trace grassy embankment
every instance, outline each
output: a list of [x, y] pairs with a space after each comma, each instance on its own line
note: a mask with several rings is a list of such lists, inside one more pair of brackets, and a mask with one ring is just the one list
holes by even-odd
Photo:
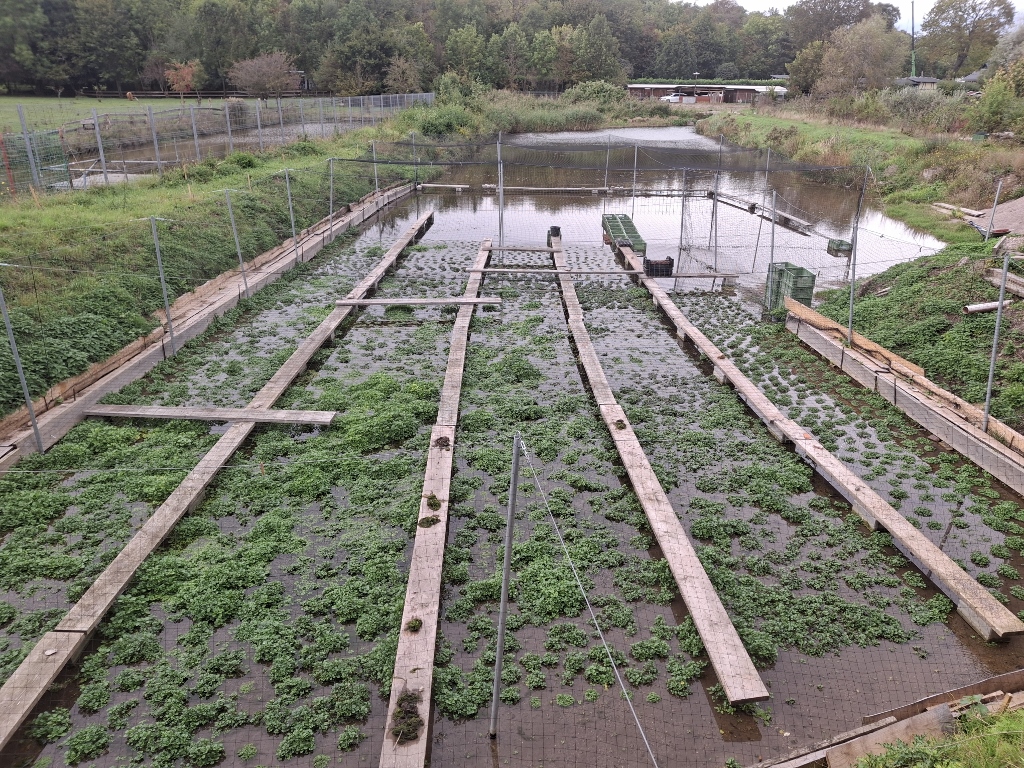
[[869, 192], [881, 204], [888, 215], [950, 243], [977, 243], [980, 238], [975, 230], [936, 211], [930, 203], [942, 201], [974, 208], [985, 208], [991, 205], [997, 178], [1012, 177], [1011, 183], [1004, 184], [1002, 200], [1010, 200], [1024, 192], [1019, 179], [1024, 178], [1024, 153], [996, 144], [965, 140], [950, 134], [927, 136], [910, 135], [898, 128], [834, 122], [820, 115], [780, 111], [776, 113], [748, 112], [739, 115], [718, 114], [698, 123], [698, 130], [705, 135], [723, 135], [730, 141], [746, 147], [769, 147], [794, 160], [825, 165], [870, 165], [873, 177]]
[[[998, 289], [984, 278], [984, 269], [1001, 265], [977, 245], [951, 245], [942, 252], [889, 268], [859, 285], [854, 312], [854, 327], [866, 336], [923, 367], [928, 376], [972, 403], [984, 402], [995, 321], [995, 313], [964, 315], [961, 308], [966, 304], [998, 299]], [[1024, 307], [1014, 304], [1005, 309], [1000, 353], [997, 363], [992, 413], [1017, 430], [1024, 429]], [[848, 291], [827, 291], [820, 311], [845, 325], [848, 316]], [[883, 296], [877, 295], [885, 288], [891, 289]]]
[[1019, 711], [992, 717], [961, 717], [954, 735], [940, 739], [917, 738], [910, 744], [900, 743], [890, 746], [883, 755], [862, 758], [858, 763], [858, 768], [1001, 768], [1024, 765], [1024, 711]]
[[[150, 107], [156, 112], [179, 108], [183, 102], [177, 97], [137, 99], [133, 102], [123, 98], [64, 97], [60, 98], [18, 95], [14, 96], [0, 96], [0, 133], [20, 133], [21, 125], [17, 109], [19, 103], [23, 108], [29, 130], [43, 130], [57, 128], [67, 123], [91, 117], [92, 109], [101, 115], [105, 113], [128, 113], [145, 115]], [[224, 99], [203, 98], [202, 106], [222, 108]], [[183, 101], [186, 106], [196, 106], [199, 102], [192, 96]]]
[[[222, 190], [231, 188], [243, 254], [250, 259], [291, 235], [283, 169], [289, 167], [297, 227], [306, 227], [328, 214], [328, 157], [350, 159], [368, 155], [369, 141], [387, 142], [405, 138], [412, 131], [435, 137], [452, 133], [471, 138], [501, 131], [578, 130], [630, 124], [668, 124], [687, 119], [687, 114], [669, 113], [665, 105], [648, 106], [599, 98], [553, 101], [506, 93], [458, 94], [433, 107], [412, 109], [378, 125], [325, 140], [307, 140], [256, 156], [240, 152], [224, 160], [211, 159], [133, 184], [37, 198], [23, 196], [0, 204], [0, 261], [23, 266], [0, 268], [0, 279], [7, 297], [31, 390], [37, 397], [53, 384], [78, 373], [156, 326], [152, 314], [162, 303], [148, 216], [169, 220], [160, 225], [161, 250], [172, 298], [238, 264]], [[369, 166], [335, 163], [335, 204], [353, 201], [374, 188]], [[9, 348], [0, 344], [0, 415], [21, 406], [21, 397]], [[391, 166], [382, 181], [412, 178], [412, 168]]]

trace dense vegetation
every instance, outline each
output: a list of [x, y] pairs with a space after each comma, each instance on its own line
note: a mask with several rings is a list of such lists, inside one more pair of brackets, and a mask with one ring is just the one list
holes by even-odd
[[[233, 84], [232, 65], [275, 51], [283, 52], [314, 86], [344, 94], [412, 91], [428, 87], [437, 75], [449, 69], [493, 85], [552, 89], [594, 78], [673, 77], [766, 78], [779, 73], [804, 50], [803, 64], [813, 63], [821, 45], [837, 32], [877, 14], [889, 30], [901, 16], [895, 5], [867, 0], [801, 0], [784, 11], [748, 12], [733, 0], [717, 0], [703, 7], [690, 3], [632, 0], [570, 2], [535, 0], [503, 4], [448, 0], [426, 3], [308, 0], [280, 4], [213, 0], [136, 3], [120, 0], [3, 0], [0, 4], [0, 77], [7, 89], [64, 92], [100, 89], [168, 89], [172, 64], [185, 65], [196, 86], [219, 90]], [[984, 63], [1000, 31], [1013, 20], [1010, 0], [993, 0], [976, 12], [967, 0], [941, 0], [924, 20], [918, 53], [919, 69], [955, 77]], [[902, 71], [909, 71], [909, 35], [901, 31], [885, 39], [897, 45]]]

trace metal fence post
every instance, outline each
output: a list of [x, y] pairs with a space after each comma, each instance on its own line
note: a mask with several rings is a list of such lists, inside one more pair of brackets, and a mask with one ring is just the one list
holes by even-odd
[[94, 124], [94, 128], [101, 167], [105, 184], [109, 185], [109, 181], [104, 149], [100, 130], [97, 112], [93, 108], [92, 113]]
[[225, 194], [228, 212], [237, 254], [239, 262], [246, 298], [250, 297], [244, 260], [241, 248], [231, 201], [230, 191], [225, 189]]
[[777, 192], [773, 190], [771, 231], [770, 236], [770, 254], [768, 274], [766, 280], [765, 297], [765, 307], [768, 312], [774, 308], [767, 305], [770, 301], [769, 288], [773, 270], [774, 262], [775, 238], [775, 232], [777, 216], [776, 212]]
[[714, 266], [714, 271], [718, 272], [718, 220], [717, 216], [719, 192], [720, 180], [720, 173], [716, 173], [713, 205], [712, 222], [712, 233], [714, 240], [713, 258]]
[[304, 121], [304, 117], [303, 100], [300, 95], [299, 100], [300, 121], [301, 127], [301, 137], [304, 139], [306, 136], [306, 129]]
[[158, 172], [162, 177], [162, 164], [160, 155], [158, 139], [152, 107], [147, 107], [153, 142], [156, 161], [157, 163]]
[[17, 109], [19, 116], [27, 157], [34, 186], [41, 189], [42, 187], [39, 170], [34, 155], [23, 109], [21, 104], [17, 104]]
[[330, 232], [333, 236], [333, 227], [334, 221], [333, 217], [334, 199], [334, 159], [332, 156], [329, 160], [329, 212]]
[[230, 110], [229, 105], [226, 100], [224, 106], [225, 119], [229, 145], [228, 149], [229, 153], [233, 153], [233, 140], [231, 127]]
[[375, 146], [375, 142], [371, 142], [371, 146], [373, 161], [374, 176], [375, 186], [375, 190], [379, 195], [379, 182], [378, 175], [377, 160]]
[[1011, 250], [1007, 249], [1004, 254], [1004, 258], [1000, 285], [999, 300], [997, 308], [996, 323], [993, 340], [987, 383], [982, 430], [987, 432], [990, 415], [991, 402], [996, 362], [997, 358], [1001, 324], [1010, 256]]
[[163, 266], [156, 222], [156, 217], [150, 217], [152, 235], [155, 247], [156, 258], [161, 286], [171, 346], [171, 354], [173, 355], [176, 350], [176, 345], [167, 288]]
[[291, 228], [294, 248], [296, 255], [296, 262], [300, 261], [300, 256], [298, 248], [298, 243], [295, 220], [290, 182], [289, 170], [285, 168], [286, 186]]
[[264, 145], [262, 129], [260, 99], [257, 97], [256, 106], [256, 115], [258, 139], [260, 151], [264, 152]]
[[632, 191], [632, 202], [631, 217], [635, 215], [636, 189], [638, 158], [638, 145], [634, 143], [634, 165]]
[[1003, 182], [1001, 178], [998, 182], [993, 206], [991, 210], [990, 217], [987, 229], [986, 228], [985, 241], [987, 242], [991, 234], [993, 226], [995, 213], [997, 208]]
[[349, 128], [351, 131], [353, 121], [352, 114], [351, 95], [347, 99], [347, 108]]
[[202, 160], [195, 113], [195, 107], [190, 105], [190, 111], [192, 130], [197, 163]]
[[850, 289], [849, 298], [848, 321], [848, 343], [852, 348], [853, 342], [853, 334], [854, 304], [856, 273], [856, 263], [858, 236], [859, 221], [862, 211], [870, 167], [866, 166], [855, 219], [852, 236]]
[[280, 96], [278, 96], [277, 101], [279, 115], [280, 131], [281, 141], [283, 145], [286, 142], [283, 117], [283, 110]]
[[317, 101], [319, 114], [319, 119], [321, 130], [321, 138], [326, 138], [326, 134], [324, 121], [323, 104], [323, 99], [319, 98]]
[[499, 231], [498, 236], [499, 244], [499, 248], [503, 247], [503, 243], [504, 228], [503, 224], [504, 210], [504, 195], [503, 172], [503, 167], [501, 147], [501, 133], [499, 130], [497, 142], [497, 163], [498, 183], [497, 187], [498, 197], [498, 219]]
[[513, 447], [510, 491], [506, 527], [502, 582], [497, 633], [496, 656], [495, 669], [492, 690], [492, 701], [489, 734], [492, 739], [497, 737], [497, 712], [499, 701], [499, 692], [503, 667], [504, 644], [506, 627], [514, 522], [516, 510], [520, 453], [520, 434], [514, 436]]
[[0, 308], [14, 360], [16, 369], [28, 411], [34, 435], [37, 448], [40, 454], [44, 452], [43, 444], [38, 426], [34, 408], [14, 334], [13, 327], [8, 312], [2, 288], [0, 284]]
[[604, 184], [605, 192], [608, 193], [608, 182], [610, 159], [610, 135], [607, 136], [606, 153], [606, 163], [604, 177]]

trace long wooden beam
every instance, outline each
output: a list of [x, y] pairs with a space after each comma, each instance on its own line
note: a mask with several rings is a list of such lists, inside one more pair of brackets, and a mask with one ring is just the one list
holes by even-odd
[[535, 253], [552, 253], [553, 251], [549, 246], [507, 246], [505, 247], [488, 247], [487, 251], [494, 252], [512, 252]]
[[[161, 361], [174, 354], [164, 328], [159, 328], [146, 337], [131, 343], [109, 359], [93, 366], [86, 373], [53, 387], [45, 398], [36, 404], [40, 430], [45, 450], [51, 447], [84, 418], [84, 410], [94, 405], [108, 393], [115, 392], [146, 374]], [[296, 265], [310, 260], [323, 248], [341, 234], [371, 218], [412, 191], [414, 185], [408, 184], [367, 198], [354, 205], [345, 214], [326, 218], [299, 235], [298, 243], [290, 239], [247, 263], [247, 280], [250, 294], [277, 280]], [[213, 321], [234, 307], [244, 295], [244, 282], [238, 268], [226, 272], [178, 299], [172, 307], [177, 347], [206, 330]], [[0, 445], [14, 445], [16, 450], [4, 452], [0, 448], [0, 475], [5, 472], [25, 455], [37, 451], [25, 408], [21, 410], [22, 418], [15, 414], [3, 420], [4, 432]]]
[[[213, 447], [141, 527], [64, 617], [54, 630], [41, 640], [0, 689], [0, 750], [9, 742], [61, 669], [74, 658], [143, 562], [162, 542], [182, 517], [200, 504], [207, 488], [216, 475], [255, 428], [255, 422], [233, 422]], [[336, 308], [299, 346], [249, 404], [250, 409], [268, 409], [302, 372], [310, 360], [352, 311], [350, 307]], [[364, 296], [373, 289], [409, 244], [419, 238], [434, 220], [432, 211], [417, 220], [386, 253], [378, 264], [349, 294], [353, 299]], [[51, 635], [64, 637], [64, 642], [47, 647], [40, 644], [52, 641]]]
[[[691, 341], [714, 364], [714, 375], [721, 383], [729, 383], [778, 440], [792, 443], [796, 452], [849, 501], [854, 511], [872, 528], [881, 526], [891, 535], [897, 548], [920, 568], [957, 606], [958, 613], [986, 640], [994, 640], [1024, 633], [1024, 623], [1020, 620], [854, 473], [798, 424], [784, 415], [703, 333], [694, 326], [657, 283], [655, 279], [645, 277], [640, 279], [658, 305], [674, 325], [680, 338]], [[636, 266], [642, 261], [629, 247], [616, 247], [628, 264]]]
[[481, 270], [472, 269], [468, 272], [499, 273], [512, 274], [521, 273], [544, 274], [557, 276], [566, 274], [573, 275], [630, 275], [643, 274], [643, 271], [633, 270], [565, 270], [537, 268], [489, 268]]
[[[409, 574], [386, 723], [386, 732], [380, 759], [380, 768], [424, 768], [429, 750], [433, 669], [442, 583], [442, 570], [448, 523], [449, 498], [455, 436], [470, 325], [475, 306], [468, 302], [460, 308], [453, 327], [446, 373], [441, 393], [439, 413], [431, 435], [417, 529], [410, 562]], [[416, 708], [427, 727], [414, 739], [398, 743], [391, 731], [398, 700], [406, 692], [418, 694], [420, 698]], [[467, 282], [465, 297], [470, 300], [478, 295], [483, 278], [480, 272], [490, 258], [486, 240], [475, 258], [476, 269]]]
[[[769, 699], [769, 694], [684, 530], [678, 516], [653, 470], [624, 412], [614, 397], [585, 324], [583, 312], [572, 281], [562, 275], [561, 289], [571, 332], [591, 389], [632, 484], [695, 625], [703, 641], [712, 665], [729, 701], [735, 704]], [[551, 236], [555, 266], [565, 270], [566, 264], [560, 237]]]
[[346, 299], [336, 301], [336, 305], [340, 307], [371, 306], [418, 306], [441, 305], [498, 305], [503, 301], [497, 297], [474, 298], [456, 297], [441, 297], [439, 298], [406, 298], [364, 299], [354, 300]]
[[84, 415], [117, 418], [187, 419], [192, 420], [230, 422], [247, 422], [289, 424], [329, 425], [337, 413], [332, 411], [278, 410], [246, 408], [148, 406], [118, 405], [104, 405], [100, 404], [87, 408]]

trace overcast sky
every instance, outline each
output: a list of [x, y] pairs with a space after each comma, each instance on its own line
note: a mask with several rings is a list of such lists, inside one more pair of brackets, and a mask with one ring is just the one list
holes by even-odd
[[[766, 11], [772, 8], [782, 11], [797, 0], [736, 0], [742, 7], [749, 11]], [[897, 6], [901, 13], [901, 18], [897, 26], [902, 29], [910, 31], [911, 5], [910, 0], [881, 0]], [[920, 30], [921, 22], [936, 0], [916, 0], [914, 7], [914, 13], [917, 29]], [[697, 4], [708, 4], [699, 0]]]

